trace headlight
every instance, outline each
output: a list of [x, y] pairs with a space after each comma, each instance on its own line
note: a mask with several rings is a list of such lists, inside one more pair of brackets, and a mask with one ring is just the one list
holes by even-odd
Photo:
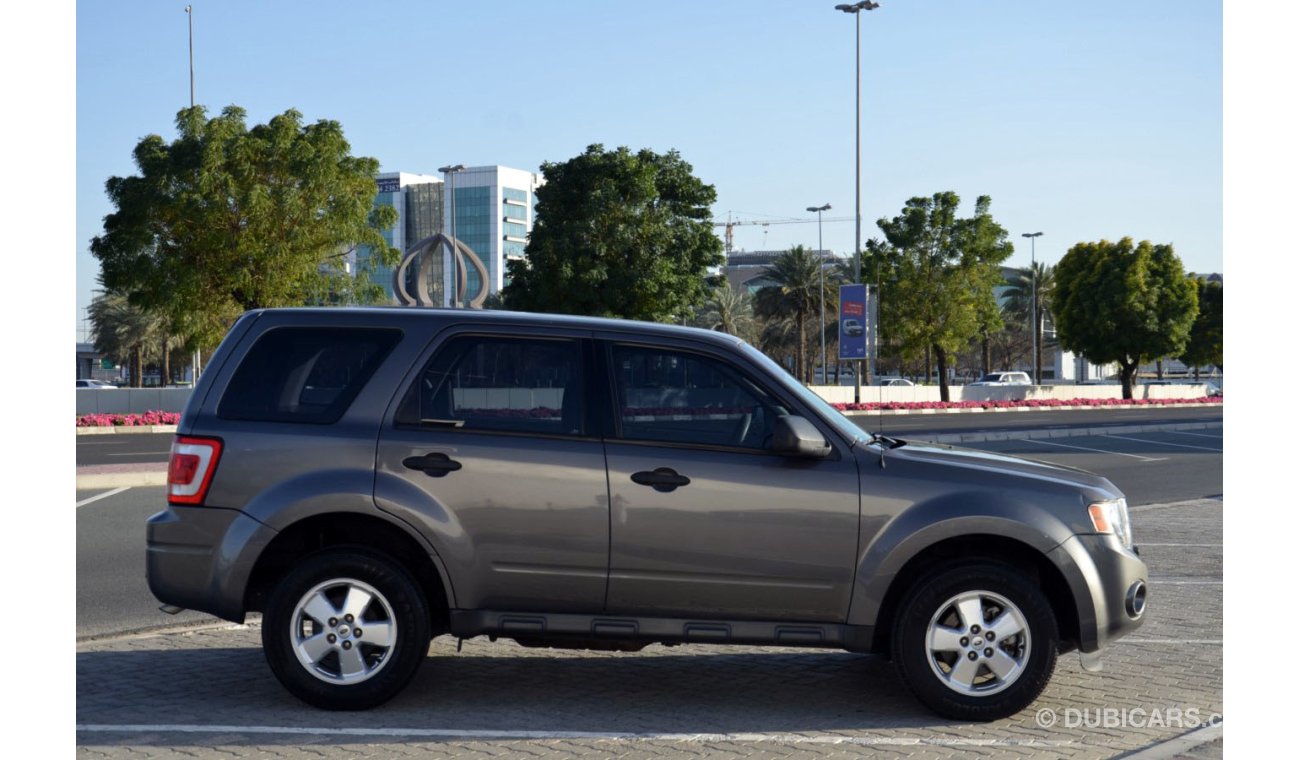
[[1132, 548], [1132, 537], [1126, 498], [1119, 499], [1100, 502], [1095, 503], [1089, 506], [1088, 511], [1093, 525], [1098, 533], [1114, 533], [1126, 548]]

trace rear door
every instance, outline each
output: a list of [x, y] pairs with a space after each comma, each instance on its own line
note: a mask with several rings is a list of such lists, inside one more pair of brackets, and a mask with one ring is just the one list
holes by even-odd
[[846, 445], [824, 430], [835, 449], [827, 459], [792, 458], [770, 452], [772, 425], [777, 415], [798, 412], [795, 402], [761, 381], [762, 375], [724, 352], [688, 343], [648, 345], [614, 339], [598, 347], [612, 391], [606, 447], [612, 505], [608, 613], [650, 616], [836, 622], [845, 620], [853, 582], [859, 520], [858, 468]]
[[584, 332], [501, 327], [452, 330], [442, 334], [425, 356], [380, 437], [377, 456], [376, 499], [379, 506], [417, 524], [432, 540], [449, 573], [460, 609], [600, 613], [604, 602], [608, 559], [608, 494], [602, 442], [592, 431], [587, 406], [587, 364], [591, 346]]

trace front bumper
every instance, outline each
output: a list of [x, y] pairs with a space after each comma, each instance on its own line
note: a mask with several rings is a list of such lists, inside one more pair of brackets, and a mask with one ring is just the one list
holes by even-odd
[[275, 535], [275, 530], [237, 510], [208, 507], [170, 507], [150, 517], [147, 523], [146, 573], [149, 586], [156, 598], [165, 604], [208, 613], [227, 620], [244, 622], [244, 593], [256, 559]]
[[1148, 613], [1144, 604], [1136, 604], [1135, 594], [1140, 590], [1144, 598], [1148, 579], [1148, 569], [1135, 551], [1126, 549], [1114, 535], [1089, 534], [1073, 536], [1051, 552], [1049, 557], [1065, 577], [1075, 599], [1079, 625], [1079, 649], [1086, 653], [1096, 652], [1110, 643], [1140, 627]]

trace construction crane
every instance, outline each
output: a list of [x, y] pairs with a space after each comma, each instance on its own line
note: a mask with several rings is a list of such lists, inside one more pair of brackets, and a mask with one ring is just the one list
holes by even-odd
[[[774, 218], [770, 220], [732, 220], [729, 213], [727, 221], [715, 221], [712, 226], [725, 228], [724, 237], [724, 246], [726, 253], [730, 254], [733, 250], [733, 227], [743, 225], [759, 225], [765, 227], [769, 225], [817, 223], [817, 218], [802, 219], [790, 218]], [[826, 223], [853, 221], [855, 217], [836, 217], [832, 218], [823, 218], [821, 222]]]

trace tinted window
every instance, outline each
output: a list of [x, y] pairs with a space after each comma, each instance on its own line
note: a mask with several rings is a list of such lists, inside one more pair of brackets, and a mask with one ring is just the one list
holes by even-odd
[[728, 364], [712, 358], [686, 352], [633, 346], [614, 346], [613, 351], [616, 391], [623, 438], [627, 439], [763, 449], [769, 447], [774, 417], [788, 413], [773, 398]]
[[431, 359], [402, 405], [398, 418], [399, 424], [556, 435], [582, 435], [584, 431], [582, 404], [582, 358], [577, 341], [473, 336], [463, 336], [448, 341]]
[[223, 419], [328, 424], [338, 420], [400, 338], [401, 331], [389, 329], [314, 328], [276, 328], [261, 336], [243, 359], [221, 399], [217, 415]]

